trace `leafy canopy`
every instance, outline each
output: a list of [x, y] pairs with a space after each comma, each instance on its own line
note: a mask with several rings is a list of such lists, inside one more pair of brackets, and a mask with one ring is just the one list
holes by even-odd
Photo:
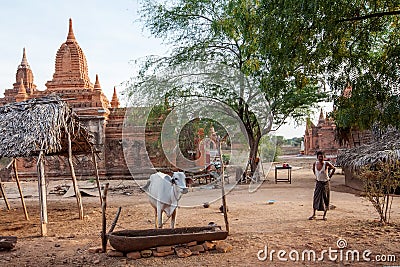
[[[230, 106], [242, 120], [252, 136], [260, 136], [279, 127], [290, 117], [295, 118], [303, 118], [309, 114], [312, 107], [322, 100], [326, 100], [327, 95], [321, 91], [321, 79], [316, 75], [318, 67], [310, 67], [310, 51], [312, 47], [312, 41], [304, 42], [308, 38], [317, 39], [315, 30], [311, 27], [306, 17], [299, 20], [300, 13], [290, 13], [292, 9], [285, 13], [279, 8], [280, 0], [275, 6], [265, 1], [251, 0], [230, 0], [220, 1], [198, 0], [180, 0], [176, 1], [143, 1], [140, 13], [145, 26], [155, 36], [161, 38], [172, 47], [171, 55], [162, 58], [150, 57], [143, 63], [141, 74], [142, 83], [148, 78], [150, 73], [193, 62], [206, 62], [206, 64], [223, 64], [237, 70], [253, 83], [268, 107], [270, 114], [271, 125], [263, 129], [258, 129], [259, 125], [253, 121], [257, 118], [251, 115], [253, 106], [249, 106], [247, 101], [253, 94], [249, 92], [247, 100], [242, 94], [234, 94], [226, 88], [208, 86], [214, 98], [219, 98]], [[170, 95], [184, 96], [182, 88], [170, 88]], [[210, 93], [204, 92], [203, 96], [210, 97]], [[136, 88], [131, 90], [137, 90], [139, 84], [135, 84]], [[275, 128], [270, 128], [273, 122]], [[191, 94], [185, 91], [186, 95]]]

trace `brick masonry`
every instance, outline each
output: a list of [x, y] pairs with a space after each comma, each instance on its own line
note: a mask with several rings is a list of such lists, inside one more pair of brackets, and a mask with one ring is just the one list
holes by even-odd
[[[103, 92], [98, 75], [96, 76], [94, 85], [90, 80], [88, 73], [88, 66], [85, 55], [78, 43], [73, 32], [72, 21], [70, 18], [67, 39], [58, 49], [55, 60], [55, 71], [52, 79], [45, 84], [46, 90], [38, 90], [34, 82], [33, 72], [28, 62], [26, 52], [24, 47], [21, 64], [17, 67], [16, 78], [13, 88], [5, 90], [4, 97], [0, 99], [0, 106], [14, 102], [18, 102], [51, 94], [58, 94], [69, 103], [84, 124], [94, 135], [97, 150], [100, 151], [98, 163], [100, 178], [112, 178], [119, 179], [132, 177], [126, 163], [122, 147], [122, 135], [124, 119], [127, 108], [120, 108], [117, 93], [115, 87], [111, 102], [107, 98]], [[145, 143], [145, 134], [141, 128], [137, 127], [132, 129], [127, 145], [132, 148], [132, 155], [128, 154], [129, 162], [133, 162], [139, 171], [136, 178], [147, 178], [152, 166], [147, 158]], [[69, 177], [69, 169], [66, 159], [57, 157], [46, 157], [46, 176], [50, 178], [64, 178]], [[36, 177], [36, 158], [31, 158], [18, 159], [18, 169], [21, 179], [30, 179]], [[82, 179], [94, 177], [94, 170], [91, 157], [79, 156], [76, 167], [77, 177]], [[153, 131], [152, 136], [158, 136]]]

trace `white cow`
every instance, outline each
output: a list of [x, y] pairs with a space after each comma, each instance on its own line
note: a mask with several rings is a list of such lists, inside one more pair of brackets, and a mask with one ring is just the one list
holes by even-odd
[[178, 206], [178, 202], [182, 195], [187, 193], [188, 189], [186, 185], [188, 180], [188, 184], [194, 181], [190, 178], [187, 178], [183, 172], [174, 172], [172, 177], [168, 175], [161, 172], [156, 173], [151, 175], [147, 183], [143, 188], [147, 192], [149, 197], [149, 201], [155, 210], [155, 228], [162, 228], [162, 212], [164, 211], [168, 217], [172, 216], [171, 221], [171, 228], [174, 228], [176, 216], [176, 209]]

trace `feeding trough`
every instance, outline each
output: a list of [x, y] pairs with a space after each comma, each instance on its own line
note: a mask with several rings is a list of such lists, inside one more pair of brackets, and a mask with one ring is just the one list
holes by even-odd
[[[224, 179], [221, 179], [222, 203], [223, 210], [226, 229], [226, 231], [222, 230], [221, 227], [215, 225], [211, 225], [203, 227], [189, 227], [169, 229], [156, 229], [134, 230], [129, 230], [113, 231], [118, 219], [120, 210], [118, 212], [107, 235], [106, 232], [106, 199], [109, 183], [106, 184], [102, 195], [102, 251], [106, 253], [107, 240], [116, 251], [125, 253], [146, 250], [152, 248], [163, 246], [167, 246], [182, 245], [193, 242], [200, 242], [222, 240], [226, 239], [229, 233], [229, 228], [224, 187]], [[222, 164], [222, 172], [221, 177], [224, 177], [224, 169]], [[219, 153], [221, 156], [220, 144], [218, 138], [219, 148]]]
[[113, 232], [108, 235], [108, 239], [112, 247], [118, 251], [125, 252], [139, 251], [160, 246], [176, 245], [188, 243], [195, 241], [200, 242], [207, 241], [222, 240], [227, 238], [228, 232], [223, 230], [218, 226], [209, 226], [205, 227], [189, 227], [169, 229], [157, 229], [135, 230], [124, 230]]

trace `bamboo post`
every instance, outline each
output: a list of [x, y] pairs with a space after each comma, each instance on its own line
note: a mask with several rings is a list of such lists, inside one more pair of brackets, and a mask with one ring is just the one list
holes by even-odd
[[46, 185], [44, 167], [44, 158], [43, 151], [40, 151], [38, 158], [38, 186], [39, 196], [40, 206], [41, 214], [40, 212], [41, 226], [41, 236], [47, 236], [47, 225], [48, 221], [47, 214], [47, 196]]
[[5, 192], [3, 184], [1, 181], [1, 178], [0, 180], [0, 190], [6, 205], [8, 211], [9, 209], [10, 211], [10, 206], [7, 198]]
[[99, 178], [98, 168], [96, 156], [92, 148], [92, 158], [94, 165], [95, 169], [95, 173], [97, 186], [99, 193], [100, 203], [102, 206], [102, 201], [101, 190]]
[[222, 154], [221, 147], [220, 138], [218, 135], [217, 139], [218, 151], [220, 159], [221, 165], [221, 172], [220, 176], [221, 182], [222, 200], [223, 209], [225, 225], [227, 233], [229, 234], [229, 225], [227, 211], [227, 207], [225, 194], [224, 183], [224, 172], [225, 172], [224, 168], [224, 164], [222, 158]]
[[23, 194], [20, 183], [17, 170], [17, 163], [16, 159], [13, 159], [13, 165], [14, 173], [17, 185], [21, 199], [22, 206], [24, 211], [25, 219], [28, 220], [29, 220], [29, 218], [25, 203]]
[[83, 212], [83, 208], [81, 195], [79, 190], [75, 173], [73, 165], [72, 152], [72, 145], [71, 136], [68, 130], [66, 130], [66, 132], [68, 139], [68, 160], [70, 168], [72, 180], [73, 182], [74, 191], [75, 193], [79, 211], [79, 219], [83, 220], [84, 216]]
[[105, 253], [106, 251], [107, 244], [106, 227], [106, 212], [107, 204], [106, 200], [109, 184], [110, 183], [106, 183], [102, 196], [102, 231], [101, 235], [102, 243], [102, 252]]

